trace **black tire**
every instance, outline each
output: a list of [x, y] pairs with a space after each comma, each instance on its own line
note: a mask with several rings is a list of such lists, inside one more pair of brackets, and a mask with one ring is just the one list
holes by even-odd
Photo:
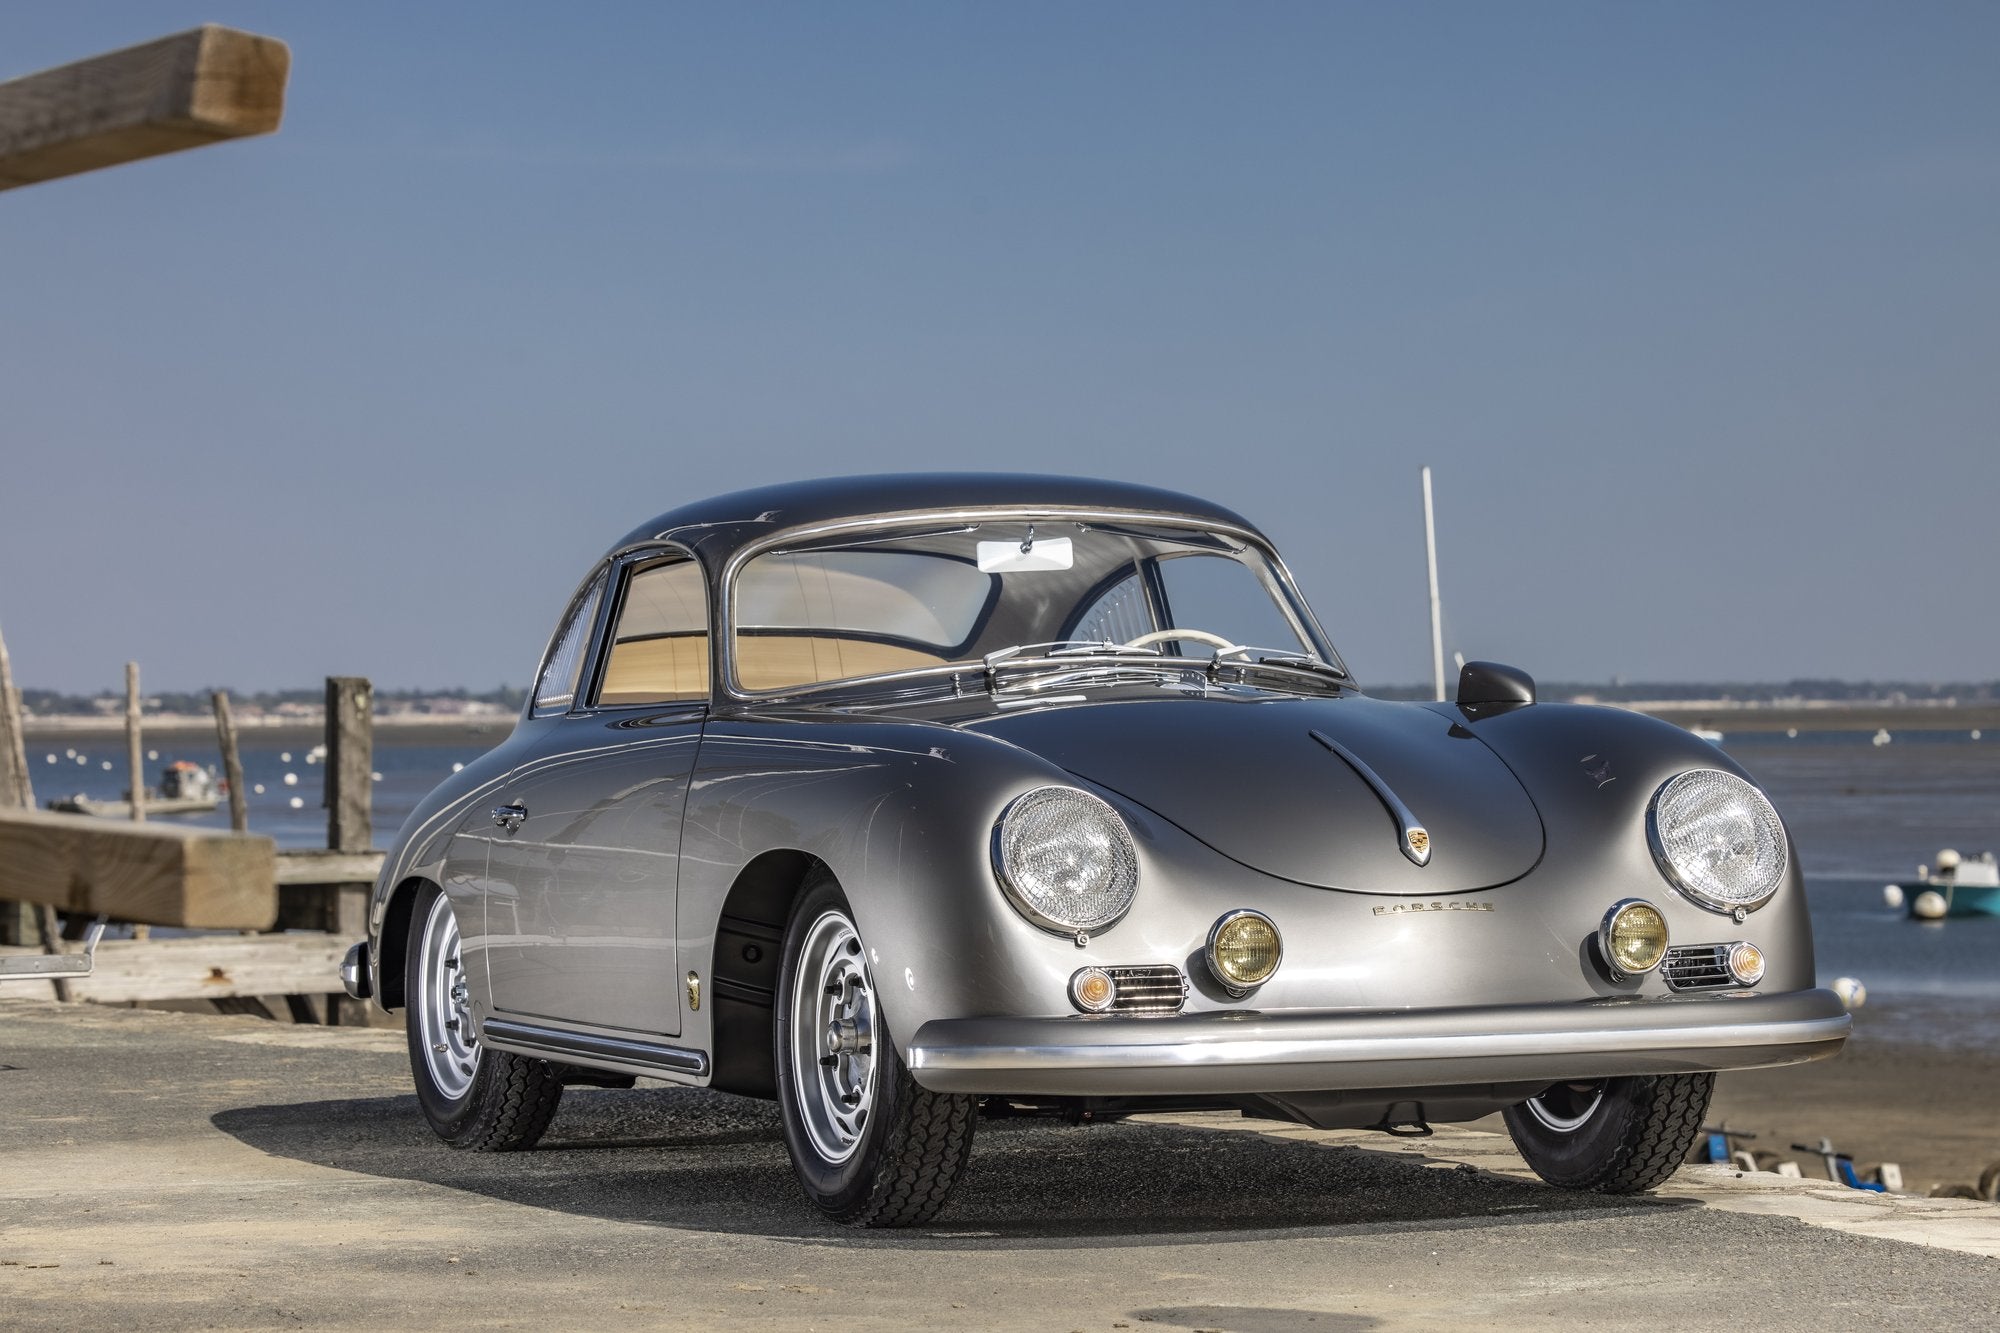
[[1713, 1073], [1610, 1078], [1594, 1084], [1557, 1084], [1532, 1101], [1507, 1108], [1503, 1114], [1512, 1139], [1525, 1160], [1546, 1182], [1565, 1188], [1613, 1194], [1641, 1193], [1657, 1187], [1675, 1172], [1699, 1134], [1713, 1092]]
[[[806, 884], [788, 924], [774, 1009], [774, 1064], [784, 1135], [797, 1179], [807, 1197], [829, 1218], [849, 1225], [873, 1227], [912, 1226], [932, 1219], [945, 1204], [970, 1155], [977, 1109], [976, 1097], [929, 1092], [914, 1082], [874, 1005], [865, 951], [853, 949], [849, 977], [866, 997], [867, 1073], [859, 1074], [856, 1055], [835, 1056], [834, 1072], [820, 1076], [818, 1057], [812, 1060], [802, 1081], [800, 1065], [824, 1044], [821, 1032], [803, 1030], [795, 1015], [820, 1011], [822, 995], [849, 995], [851, 990], [831, 991], [821, 979], [826, 968], [806, 955], [827, 938], [859, 944], [848, 903], [833, 877], [820, 871]], [[835, 1111], [828, 1093], [838, 1078], [849, 1079], [858, 1097], [858, 1126], [828, 1119], [857, 1113]], [[827, 957], [850, 957], [843, 947]]]
[[[446, 1021], [445, 1008], [433, 997], [434, 979], [425, 972], [427, 951], [442, 940], [435, 932], [436, 913], [450, 914], [450, 906], [440, 890], [432, 885], [421, 893], [415, 906], [405, 963], [406, 1029], [414, 1083], [422, 1111], [438, 1137], [455, 1149], [490, 1152], [523, 1150], [533, 1147], [553, 1120], [564, 1088], [559, 1071], [546, 1060], [488, 1049], [469, 1038], [448, 1052], [436, 1050], [424, 1031]], [[445, 1086], [434, 1066], [434, 1056], [452, 1061], [464, 1083]], [[456, 920], [449, 922], [450, 942], [456, 946]], [[455, 946], [450, 966], [456, 968]], [[461, 1023], [465, 1016], [453, 1009]]]

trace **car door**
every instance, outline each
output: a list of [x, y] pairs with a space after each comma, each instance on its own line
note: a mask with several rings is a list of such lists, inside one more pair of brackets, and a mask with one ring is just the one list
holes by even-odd
[[496, 829], [487, 871], [487, 963], [494, 1009], [506, 1015], [645, 1034], [676, 1035], [680, 1031], [682, 990], [675, 925], [681, 831], [687, 788], [707, 711], [708, 636], [705, 588], [699, 566], [683, 552], [664, 552], [626, 561], [618, 570], [612, 605], [593, 670], [583, 672], [570, 710], [553, 716], [504, 783], [493, 807]]

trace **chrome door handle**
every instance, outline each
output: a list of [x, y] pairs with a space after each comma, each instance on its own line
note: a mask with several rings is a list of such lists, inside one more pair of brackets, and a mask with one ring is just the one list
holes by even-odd
[[520, 804], [504, 804], [493, 807], [491, 813], [493, 821], [496, 825], [511, 832], [517, 830], [528, 816], [527, 808]]

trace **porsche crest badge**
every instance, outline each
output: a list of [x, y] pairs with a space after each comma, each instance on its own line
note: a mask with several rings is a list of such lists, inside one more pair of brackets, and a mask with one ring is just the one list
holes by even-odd
[[1430, 838], [1427, 830], [1421, 827], [1409, 827], [1404, 834], [1407, 853], [1412, 860], [1419, 865], [1427, 864], [1430, 856]]

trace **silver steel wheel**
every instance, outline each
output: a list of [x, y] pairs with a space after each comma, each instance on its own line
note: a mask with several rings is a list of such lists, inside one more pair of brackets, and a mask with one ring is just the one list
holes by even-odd
[[828, 909], [812, 921], [799, 955], [790, 1003], [790, 1059], [793, 1089], [800, 1118], [816, 1152], [829, 1164], [843, 1163], [857, 1151], [875, 1100], [876, 1066], [873, 1049], [876, 1027], [874, 996], [863, 945], [852, 922], [840, 910]]
[[1602, 1103], [1606, 1086], [1604, 1081], [1558, 1084], [1524, 1103], [1530, 1114], [1546, 1128], [1559, 1133], [1572, 1133], [1587, 1123]]
[[419, 963], [420, 987], [412, 1005], [429, 1075], [439, 1094], [454, 1102], [466, 1096], [480, 1063], [480, 1047], [472, 1035], [469, 992], [460, 957], [460, 933], [448, 899], [440, 894], [434, 901], [422, 928]]

